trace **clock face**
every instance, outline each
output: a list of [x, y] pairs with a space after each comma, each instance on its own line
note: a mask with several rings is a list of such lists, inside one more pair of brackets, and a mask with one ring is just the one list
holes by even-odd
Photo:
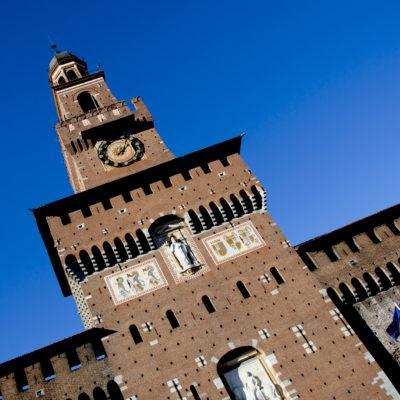
[[144, 144], [132, 135], [123, 135], [119, 139], [111, 141], [102, 141], [98, 149], [98, 155], [100, 159], [104, 164], [116, 167], [123, 167], [132, 164], [132, 163], [141, 159], [144, 153]]

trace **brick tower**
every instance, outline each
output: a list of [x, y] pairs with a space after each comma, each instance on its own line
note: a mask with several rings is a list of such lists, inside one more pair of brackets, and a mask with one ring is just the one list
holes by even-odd
[[[88, 74], [86, 62], [67, 52], [55, 54], [50, 66], [50, 78], [59, 120], [56, 127], [68, 172], [75, 194], [34, 210], [36, 220], [64, 295], [73, 295], [86, 331], [47, 351], [6, 366], [10, 376], [15, 371], [20, 397], [8, 397], [2, 392], [5, 399], [34, 398], [35, 389], [42, 390], [46, 398], [71, 400], [106, 399], [154, 400], [165, 399], [223, 400], [232, 399], [389, 399], [396, 392], [390, 382], [289, 243], [267, 211], [265, 190], [240, 157], [241, 136], [180, 157], [174, 157], [155, 130], [152, 117], [139, 96], [131, 100], [135, 110], [112, 96], [102, 72]], [[45, 368], [59, 361], [65, 353], [70, 370], [52, 374], [57, 378], [36, 382], [28, 365], [40, 362], [42, 377], [46, 378]]]

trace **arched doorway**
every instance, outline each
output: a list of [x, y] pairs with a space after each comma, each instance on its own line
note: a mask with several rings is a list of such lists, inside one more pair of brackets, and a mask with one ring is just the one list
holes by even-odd
[[219, 361], [217, 365], [217, 371], [228, 393], [232, 400], [247, 400], [251, 399], [264, 400], [284, 400], [285, 396], [282, 389], [279, 385], [274, 372], [265, 363], [260, 352], [255, 348], [248, 346], [244, 346], [232, 350], [225, 354]]

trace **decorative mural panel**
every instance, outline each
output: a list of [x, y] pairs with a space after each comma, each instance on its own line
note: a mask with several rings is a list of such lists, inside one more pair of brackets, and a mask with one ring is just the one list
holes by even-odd
[[210, 270], [197, 247], [191, 235], [190, 231], [183, 220], [177, 219], [174, 221], [170, 221], [158, 227], [154, 238], [167, 265], [176, 283], [180, 283], [196, 277]]
[[203, 239], [204, 244], [216, 264], [220, 264], [257, 249], [265, 245], [265, 243], [259, 234], [251, 221], [249, 221], [229, 229]]
[[272, 379], [258, 357], [253, 357], [243, 362], [235, 368], [228, 372], [224, 373], [224, 377], [231, 391], [235, 395], [234, 400], [280, 400], [284, 398], [280, 393], [281, 391], [280, 387], [274, 383]]
[[104, 278], [111, 294], [115, 305], [117, 305], [146, 294], [168, 285], [167, 281], [163, 274], [161, 269], [157, 263], [156, 259], [152, 259], [128, 268], [116, 273], [109, 275]]

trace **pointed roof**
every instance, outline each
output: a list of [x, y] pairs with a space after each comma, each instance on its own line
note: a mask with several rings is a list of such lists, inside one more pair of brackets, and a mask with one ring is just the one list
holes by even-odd
[[65, 64], [69, 62], [74, 61], [80, 64], [85, 66], [86, 69], [87, 67], [87, 63], [78, 57], [67, 51], [57, 51], [54, 55], [49, 64], [50, 72], [50, 73], [54, 71], [57, 66]]

